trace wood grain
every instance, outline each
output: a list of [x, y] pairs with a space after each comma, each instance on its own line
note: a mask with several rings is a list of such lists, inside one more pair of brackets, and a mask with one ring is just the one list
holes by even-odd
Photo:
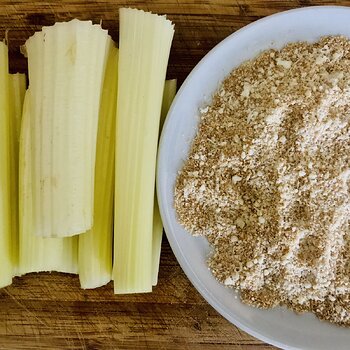
[[13, 285], [0, 291], [0, 349], [144, 349], [247, 349], [269, 349], [270, 347], [262, 344], [230, 324], [211, 308], [191, 285], [176, 262], [166, 239], [163, 245], [159, 283], [152, 294], [125, 296], [113, 296], [111, 284], [96, 290], [87, 291], [81, 290], [76, 276], [59, 274], [31, 274], [24, 277], [15, 279]]
[[[195, 349], [258, 349], [265, 350], [274, 348], [253, 338], [232, 325], [211, 308], [191, 285], [177, 263], [166, 240], [163, 244], [159, 283], [152, 294], [125, 296], [114, 296], [111, 284], [97, 290], [87, 291], [80, 290], [77, 276], [58, 274], [31, 274], [14, 280], [13, 285], [0, 291], [0, 349]], [[281, 11], [302, 6], [319, 5], [350, 5], [350, 1], [296, 0], [289, 1], [243, 0], [220, 0], [206, 1], [196, 0], [114, 1], [94, 1], [72, 0], [33, 1], [23, 0], [19, 1], [0, 1], [0, 38], [7, 36], [9, 42], [11, 71], [26, 72], [26, 62], [20, 53], [19, 48], [29, 36], [44, 25], [73, 18], [90, 19], [108, 29], [114, 39], [118, 39], [118, 8], [128, 6], [165, 14], [176, 24], [176, 30], [168, 72], [168, 78], [178, 78], [180, 84], [202, 57], [221, 40], [243, 26], [259, 18]]]

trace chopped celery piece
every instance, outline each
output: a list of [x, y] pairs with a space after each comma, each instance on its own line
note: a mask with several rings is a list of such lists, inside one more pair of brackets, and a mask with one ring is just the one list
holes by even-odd
[[114, 160], [115, 154], [115, 125], [118, 79], [118, 49], [112, 46], [108, 58], [101, 100], [97, 141], [96, 157], [95, 180], [94, 221], [92, 230], [79, 235], [79, 275], [81, 287], [85, 289], [90, 288], [96, 288], [106, 284], [111, 280], [112, 268], [113, 220], [114, 196], [114, 180], [115, 164]]
[[33, 125], [31, 129], [33, 172], [32, 183], [32, 232], [38, 236], [49, 237], [62, 237], [71, 236], [85, 232], [93, 226], [94, 185], [96, 144], [100, 99], [107, 56], [111, 40], [107, 32], [98, 25], [94, 25], [89, 21], [73, 20], [69, 22], [57, 23], [51, 27], [43, 27], [41, 32], [36, 33], [25, 42], [24, 51], [28, 58], [29, 85], [30, 91], [30, 113]]
[[10, 159], [11, 165], [11, 198], [13, 198], [11, 212], [11, 221], [12, 233], [11, 240], [14, 275], [18, 274], [19, 257], [18, 256], [19, 252], [18, 241], [19, 232], [18, 199], [18, 173], [19, 151], [19, 144], [20, 126], [22, 114], [23, 101], [26, 89], [26, 79], [25, 74], [16, 73], [18, 74], [9, 74], [9, 90], [10, 112], [10, 131], [11, 153]]
[[35, 145], [32, 139], [32, 134], [31, 130], [35, 125], [31, 117], [29, 103], [31, 90], [27, 90], [23, 110], [21, 133], [20, 137], [19, 168], [19, 203], [20, 223], [19, 246], [19, 273], [23, 274], [31, 272], [50, 271], [55, 271], [71, 273], [78, 273], [78, 237], [56, 238], [48, 238], [36, 236], [33, 232], [32, 220], [33, 220], [32, 212], [34, 199], [32, 191], [33, 172], [34, 166], [32, 159], [33, 155], [32, 149]]
[[8, 52], [7, 47], [4, 42], [0, 42], [0, 165], [1, 163], [0, 172], [0, 288], [8, 285], [12, 283], [12, 277], [14, 272], [11, 239], [12, 233], [11, 202], [11, 163], [10, 158], [11, 154], [10, 131], [10, 115], [9, 92]]
[[[163, 231], [163, 226], [159, 210], [158, 202], [156, 195], [155, 197], [153, 219], [153, 229], [152, 252], [152, 285], [156, 286], [158, 282], [158, 278], [160, 259], [161, 247]], [[163, 96], [161, 112], [160, 127], [159, 133], [160, 133], [169, 109], [174, 98], [176, 93], [177, 83], [177, 79], [175, 79], [165, 81]]]
[[115, 293], [120, 294], [152, 291], [152, 253], [153, 213], [155, 178], [156, 158], [160, 115], [163, 91], [169, 54], [174, 31], [172, 23], [164, 17], [138, 10], [124, 8], [120, 10], [119, 67], [117, 113], [115, 197], [114, 260], [113, 276]]

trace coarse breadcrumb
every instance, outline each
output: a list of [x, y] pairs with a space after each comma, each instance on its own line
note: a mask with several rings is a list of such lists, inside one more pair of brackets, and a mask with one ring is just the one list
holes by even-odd
[[212, 272], [219, 281], [240, 291], [241, 301], [262, 308], [284, 305], [299, 312], [311, 311], [320, 318], [342, 325], [350, 326], [350, 41], [344, 37], [324, 37], [317, 43], [292, 43], [280, 50], [267, 50], [253, 60], [243, 63], [228, 76], [213, 97], [212, 104], [202, 109], [199, 127], [188, 158], [178, 176], [175, 188], [175, 206], [179, 220], [192, 234], [205, 236], [214, 248], [208, 263]]

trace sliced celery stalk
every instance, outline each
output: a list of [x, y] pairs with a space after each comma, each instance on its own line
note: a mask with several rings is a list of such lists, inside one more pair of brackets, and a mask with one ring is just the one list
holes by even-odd
[[119, 294], [143, 292], [152, 292], [152, 256], [153, 212], [155, 178], [156, 156], [162, 98], [166, 72], [170, 49], [174, 31], [172, 23], [164, 17], [138, 10], [124, 8], [120, 10], [119, 67], [117, 112], [115, 200], [114, 261], [113, 276], [115, 293]]
[[18, 275], [19, 253], [18, 241], [19, 239], [18, 192], [18, 173], [19, 151], [19, 144], [20, 126], [22, 114], [23, 101], [26, 89], [26, 79], [25, 74], [16, 73], [18, 74], [9, 74], [10, 123], [10, 131], [11, 153], [10, 159], [11, 165], [11, 197], [12, 201], [11, 216], [12, 220], [11, 221], [12, 233], [11, 240], [14, 275]]
[[164, 123], [169, 110], [171, 106], [173, 100], [176, 94], [177, 86], [177, 79], [172, 79], [170, 80], [166, 80], [164, 86], [163, 96], [162, 100], [161, 115], [160, 122], [159, 135], [160, 135]]
[[[160, 259], [162, 238], [163, 232], [163, 226], [160, 214], [158, 205], [157, 196], [155, 196], [154, 208], [153, 219], [153, 229], [152, 252], [152, 285], [156, 286], [158, 282], [158, 278]], [[159, 134], [160, 134], [166, 117], [169, 109], [174, 98], [176, 93], [177, 83], [177, 79], [174, 79], [165, 81], [163, 96], [161, 112], [160, 127]]]
[[94, 221], [93, 228], [87, 232], [79, 235], [79, 275], [81, 287], [85, 289], [90, 288], [96, 288], [106, 284], [111, 280], [112, 268], [113, 213], [114, 203], [114, 180], [115, 164], [114, 160], [115, 154], [115, 125], [118, 79], [118, 49], [112, 46], [108, 58], [101, 100], [97, 141], [96, 157], [95, 180]]
[[0, 41], [0, 288], [11, 284], [14, 269], [13, 266], [13, 261], [11, 241], [12, 232], [11, 221], [12, 223], [11, 212], [11, 163], [10, 158], [11, 154], [10, 131], [10, 116], [9, 93], [8, 51], [6, 44]]
[[100, 99], [107, 56], [111, 40], [107, 32], [98, 25], [94, 25], [89, 21], [73, 20], [69, 22], [57, 23], [51, 27], [43, 27], [42, 31], [35, 34], [25, 42], [24, 51], [28, 58], [30, 98], [30, 113], [33, 125], [31, 139], [34, 144], [32, 158], [33, 163], [32, 192], [33, 197], [32, 222], [34, 234], [45, 237], [63, 237], [76, 235], [91, 229], [93, 222], [94, 186], [96, 143]]
[[[26, 75], [21, 73], [17, 73], [15, 74], [10, 74], [9, 78], [10, 98], [10, 106], [12, 115], [11, 120], [14, 120], [14, 131], [15, 129], [17, 143], [19, 142], [21, 126], [21, 122], [23, 105], [24, 98], [26, 91]], [[17, 146], [18, 148], [18, 143]]]
[[152, 250], [152, 286], [156, 286], [158, 282], [158, 278], [160, 261], [161, 248], [163, 231], [163, 226], [159, 210], [158, 201], [155, 195], [154, 203], [153, 222], [153, 227]]
[[19, 166], [19, 203], [20, 223], [19, 246], [19, 273], [23, 274], [31, 272], [50, 271], [55, 271], [71, 273], [78, 273], [78, 237], [58, 238], [48, 238], [36, 236], [33, 232], [33, 218], [32, 213], [34, 197], [32, 192], [33, 170], [35, 167], [32, 160], [33, 154], [32, 150], [35, 145], [32, 139], [32, 134], [31, 130], [35, 125], [31, 117], [29, 105], [30, 101], [30, 89], [26, 94], [23, 110], [21, 133], [20, 137]]

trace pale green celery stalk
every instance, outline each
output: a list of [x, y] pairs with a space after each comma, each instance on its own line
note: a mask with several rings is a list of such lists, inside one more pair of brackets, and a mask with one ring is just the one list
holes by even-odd
[[33, 173], [33, 148], [35, 144], [32, 139], [32, 129], [35, 125], [31, 117], [29, 105], [31, 101], [30, 89], [25, 96], [23, 111], [19, 152], [19, 212], [20, 216], [19, 245], [19, 273], [23, 274], [31, 272], [52, 271], [71, 273], [78, 273], [78, 237], [56, 238], [48, 238], [36, 236], [33, 231], [33, 218], [32, 213], [33, 207], [33, 203], [36, 199], [33, 195], [32, 189]]
[[[154, 205], [153, 222], [153, 229], [152, 252], [152, 285], [156, 286], [158, 282], [158, 278], [160, 259], [161, 247], [163, 230], [163, 226], [160, 214], [158, 205], [157, 196], [155, 195]], [[174, 98], [176, 93], [177, 83], [177, 79], [174, 79], [165, 81], [163, 96], [161, 112], [160, 127], [159, 134], [161, 133], [163, 125], [169, 109]]]
[[32, 217], [32, 233], [42, 237], [66, 237], [76, 235], [91, 230], [93, 223], [95, 161], [100, 100], [109, 44], [111, 39], [107, 31], [102, 29], [100, 25], [94, 25], [89, 21], [80, 21], [75, 19], [69, 22], [58, 23], [49, 27], [44, 27], [27, 40], [23, 49], [28, 58], [29, 85], [31, 94], [30, 113], [34, 126], [31, 130], [34, 147], [32, 151], [33, 168], [32, 189], [33, 200]]
[[115, 293], [119, 294], [145, 292], [152, 292], [152, 246], [154, 193], [156, 160], [159, 125], [163, 91], [169, 54], [174, 31], [172, 23], [163, 16], [132, 9], [120, 9], [119, 67], [117, 113], [115, 195], [114, 258], [113, 276]]
[[10, 131], [11, 153], [10, 159], [11, 165], [11, 197], [13, 200], [12, 204], [11, 217], [12, 234], [11, 239], [13, 261], [14, 275], [18, 275], [19, 253], [19, 237], [18, 194], [18, 173], [19, 151], [19, 143], [20, 127], [24, 97], [26, 89], [26, 79], [25, 74], [16, 73], [18, 74], [9, 74], [9, 90], [10, 112]]
[[96, 288], [105, 285], [111, 280], [112, 268], [113, 218], [114, 199], [115, 145], [115, 126], [118, 79], [118, 52], [117, 48], [111, 45], [109, 56], [106, 67], [105, 77], [101, 99], [96, 154], [95, 181], [94, 218], [93, 228], [87, 232], [79, 235], [79, 275], [81, 287], [85, 289], [90, 288]]
[[170, 80], [166, 80], [164, 86], [163, 97], [162, 99], [161, 114], [160, 120], [159, 137], [162, 130], [166, 117], [171, 106], [173, 100], [176, 94], [177, 86], [177, 79], [172, 79]]
[[26, 91], [26, 75], [22, 73], [18, 73], [14, 74], [10, 74], [9, 78], [10, 94], [10, 105], [12, 116], [12, 120], [14, 120], [14, 127], [16, 134], [16, 138], [17, 142], [19, 142], [21, 126], [21, 122], [23, 106], [24, 98]]
[[7, 46], [4, 42], [0, 42], [0, 288], [4, 287], [11, 284], [14, 270], [13, 261], [11, 239], [13, 233], [11, 225], [12, 221], [11, 214], [12, 207], [11, 194], [11, 163], [10, 159], [11, 155], [10, 130], [10, 115], [9, 92], [8, 52]]

